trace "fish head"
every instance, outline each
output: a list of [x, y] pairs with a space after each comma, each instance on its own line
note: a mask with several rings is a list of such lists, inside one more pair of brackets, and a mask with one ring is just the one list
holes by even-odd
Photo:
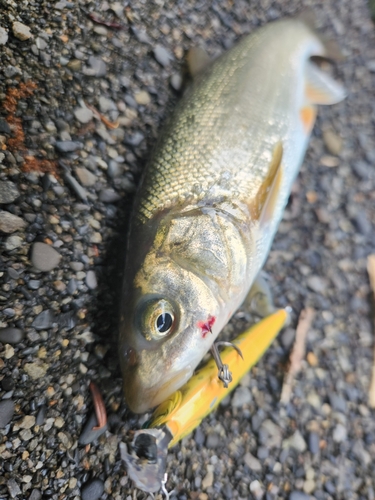
[[209, 349], [223, 325], [219, 319], [221, 305], [217, 296], [210, 286], [195, 271], [194, 266], [190, 266], [188, 261], [180, 262], [172, 252], [162, 251], [160, 244], [154, 244], [142, 261], [132, 278], [130, 270], [125, 273], [124, 298], [120, 329], [120, 361], [123, 375], [125, 399], [131, 410], [136, 413], [143, 413], [158, 405], [189, 380], [198, 364]]

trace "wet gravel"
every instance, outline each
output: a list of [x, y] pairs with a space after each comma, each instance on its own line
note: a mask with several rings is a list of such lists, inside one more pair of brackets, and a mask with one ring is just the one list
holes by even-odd
[[[267, 22], [300, 11], [310, 1], [223, 1], [143, 2], [0, 0], [0, 214], [6, 211], [0, 222], [0, 498], [31, 499], [147, 499], [147, 494], [135, 491], [120, 461], [118, 445], [130, 429], [138, 428], [146, 419], [131, 416], [122, 400], [116, 343], [116, 321], [124, 251], [124, 239], [132, 197], [161, 124], [179, 96], [184, 54], [191, 46], [203, 46], [213, 58], [240, 37]], [[233, 393], [191, 436], [186, 438], [168, 455], [168, 488], [177, 499], [375, 499], [375, 419], [366, 397], [371, 376], [373, 335], [370, 292], [366, 272], [366, 255], [375, 251], [375, 138], [374, 134], [375, 32], [364, 0], [328, 1], [312, 4], [319, 28], [325, 36], [337, 41], [345, 58], [334, 71], [349, 92], [346, 101], [336, 106], [321, 108], [307, 155], [266, 266], [277, 306], [293, 306], [292, 324]], [[315, 322], [308, 336], [307, 357], [294, 388], [291, 402], [284, 408], [279, 403], [282, 380], [298, 314], [306, 305], [316, 308]], [[105, 398], [109, 419], [108, 429], [99, 436], [83, 428], [94, 414], [88, 384], [95, 379]], [[239, 313], [225, 331], [231, 337], [248, 323], [244, 314]]]

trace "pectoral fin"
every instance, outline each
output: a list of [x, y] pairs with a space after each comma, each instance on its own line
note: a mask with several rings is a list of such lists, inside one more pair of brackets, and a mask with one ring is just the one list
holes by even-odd
[[254, 219], [259, 221], [261, 226], [268, 223], [273, 217], [276, 207], [280, 189], [283, 174], [281, 162], [283, 155], [283, 147], [281, 141], [276, 144], [270, 164], [268, 174], [259, 189], [259, 190], [251, 207], [251, 212]]
[[330, 76], [313, 63], [307, 63], [306, 68], [306, 88], [305, 86], [306, 99], [309, 104], [314, 104], [329, 105], [337, 103], [343, 100], [346, 96], [345, 91], [341, 84], [332, 79]]

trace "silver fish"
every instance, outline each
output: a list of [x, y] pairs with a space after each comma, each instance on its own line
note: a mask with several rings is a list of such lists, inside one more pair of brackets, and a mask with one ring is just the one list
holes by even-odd
[[144, 412], [160, 403], [187, 381], [222, 329], [246, 297], [265, 261], [304, 155], [316, 116], [316, 104], [335, 104], [345, 97], [344, 89], [310, 60], [312, 56], [326, 56], [325, 47], [316, 34], [299, 20], [285, 20], [269, 24], [248, 36], [210, 65], [183, 97], [163, 130], [138, 192], [130, 231], [121, 320], [119, 353], [122, 367], [126, 401], [133, 412]]

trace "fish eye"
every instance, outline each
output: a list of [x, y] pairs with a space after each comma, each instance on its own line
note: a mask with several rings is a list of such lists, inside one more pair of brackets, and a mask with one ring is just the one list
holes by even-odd
[[140, 326], [141, 332], [146, 339], [147, 340], [159, 340], [169, 335], [175, 329], [176, 323], [176, 317], [172, 306], [166, 299], [156, 299], [147, 301], [147, 303], [143, 305], [141, 313], [141, 322]]

